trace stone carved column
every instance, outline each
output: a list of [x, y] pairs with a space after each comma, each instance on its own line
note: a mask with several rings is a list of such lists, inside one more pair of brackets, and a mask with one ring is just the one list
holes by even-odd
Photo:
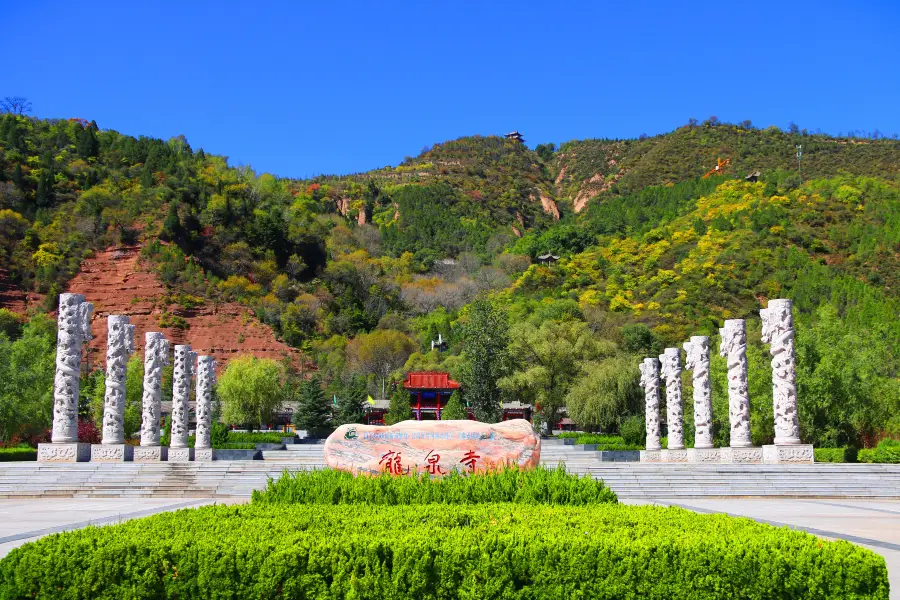
[[768, 308], [760, 311], [762, 322], [762, 341], [770, 346], [773, 386], [775, 445], [793, 445], [800, 444], [796, 385], [795, 380], [795, 358], [792, 310], [792, 301], [788, 299], [774, 299], [769, 301]]
[[131, 326], [129, 316], [111, 315], [107, 318], [108, 330], [107, 351], [102, 445], [124, 444], [124, 419], [126, 395], [126, 380], [127, 362], [130, 356], [134, 351], [134, 325]]
[[93, 304], [85, 302], [84, 295], [67, 293], [60, 295], [58, 322], [58, 330], [52, 433], [51, 439], [54, 444], [78, 442], [78, 426], [77, 421], [82, 345], [91, 339], [90, 322], [93, 309]]
[[710, 373], [710, 339], [706, 336], [692, 336], [689, 342], [684, 343], [683, 347], [686, 353], [685, 368], [692, 371], [695, 434], [694, 449], [707, 449], [713, 447], [712, 412]]
[[641, 377], [639, 382], [645, 393], [646, 451], [651, 452], [658, 452], [661, 448], [660, 440], [659, 409], [660, 393], [659, 389], [660, 381], [660, 368], [658, 360], [654, 358], [645, 358], [640, 366]]
[[666, 348], [663, 355], [660, 355], [661, 369], [661, 374], [666, 383], [666, 408], [668, 431], [668, 438], [667, 449], [674, 450], [684, 449], [683, 432], [683, 416], [682, 393], [680, 350], [676, 348]]
[[160, 411], [162, 384], [162, 369], [169, 364], [169, 342], [165, 339], [163, 334], [158, 332], [146, 332], [145, 339], [144, 372], [142, 406], [141, 447], [154, 447], [160, 445]]
[[190, 345], [174, 345], [173, 401], [171, 419], [170, 449], [188, 449], [189, 415], [189, 402], [191, 378], [194, 371], [194, 361], [197, 353], [192, 352]]
[[720, 355], [727, 358], [730, 429], [730, 448], [741, 448], [752, 447], [750, 432], [750, 402], [748, 386], [748, 365], [746, 355], [746, 328], [744, 319], [725, 320], [724, 327], [720, 329], [721, 342], [720, 347]]
[[211, 449], [211, 435], [210, 430], [211, 424], [212, 394], [215, 383], [215, 362], [211, 356], [198, 356], [196, 390], [196, 428], [195, 449]]

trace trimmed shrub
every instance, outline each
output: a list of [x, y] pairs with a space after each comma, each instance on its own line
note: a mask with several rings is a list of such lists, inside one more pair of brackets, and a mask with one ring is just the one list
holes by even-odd
[[853, 463], [857, 462], [857, 449], [853, 448], [815, 448], [814, 453], [815, 461], [822, 463]]
[[282, 438], [293, 437], [293, 433], [285, 433], [277, 432], [273, 433], [265, 432], [229, 432], [228, 439], [228, 443], [282, 443]]
[[862, 463], [873, 463], [900, 464], [900, 447], [884, 446], [880, 445], [873, 449], [863, 449], [858, 452], [858, 461]]
[[646, 440], [645, 423], [644, 417], [640, 415], [633, 415], [624, 419], [620, 425], [619, 432], [626, 444], [636, 446], [642, 450]]
[[576, 444], [597, 444], [597, 450], [611, 451], [630, 450], [639, 450], [643, 449], [643, 445], [628, 444], [621, 436], [593, 434], [582, 434], [576, 438]]
[[387, 474], [368, 477], [335, 470], [324, 470], [285, 472], [277, 481], [269, 479], [266, 491], [253, 491], [253, 503], [349, 504], [389, 505], [412, 504], [473, 504], [507, 502], [520, 504], [585, 505], [618, 502], [615, 493], [598, 480], [586, 475], [581, 477], [567, 473], [561, 466], [553, 470], [540, 467], [529, 470], [510, 468], [501, 471], [469, 475], [452, 472], [446, 476], [433, 478], [426, 474], [399, 477]]
[[371, 506], [219, 505], [166, 513], [107, 527], [94, 527], [48, 536], [13, 550], [0, 563], [0, 597], [49, 599], [102, 598], [287, 598], [425, 599], [640, 598], [644, 600], [704, 599], [888, 600], [888, 580], [884, 558], [844, 541], [824, 541], [812, 535], [724, 515], [703, 515], [677, 508], [611, 505], [564, 507], [492, 504], [473, 506]]
[[19, 461], [37, 461], [37, 453], [36, 449], [29, 447], [13, 447], [11, 448], [0, 448], [0, 462]]

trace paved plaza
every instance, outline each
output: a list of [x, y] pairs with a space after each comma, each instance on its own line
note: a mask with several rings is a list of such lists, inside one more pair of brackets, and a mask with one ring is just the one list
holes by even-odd
[[[808, 499], [721, 499], [679, 498], [675, 499], [623, 500], [628, 504], [654, 504], [681, 507], [699, 512], [714, 512], [747, 517], [774, 525], [804, 530], [827, 539], [843, 539], [865, 547], [885, 557], [888, 566], [892, 592], [890, 598], [900, 600], [900, 501]], [[243, 502], [247, 499], [125, 499], [39, 498], [41, 499], [0, 500], [0, 558], [14, 548], [47, 534], [94, 525], [111, 524], [160, 512], [217, 503]]]

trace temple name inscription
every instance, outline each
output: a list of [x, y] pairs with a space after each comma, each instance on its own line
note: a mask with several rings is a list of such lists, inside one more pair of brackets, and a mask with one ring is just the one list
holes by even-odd
[[397, 475], [425, 473], [436, 476], [444, 475], [454, 471], [474, 473], [497, 470], [509, 465], [524, 469], [532, 468], [538, 464], [540, 456], [540, 440], [526, 420], [517, 419], [495, 424], [490, 424], [471, 421], [405, 421], [392, 426], [342, 425], [326, 441], [324, 451], [326, 463], [333, 468], [360, 474], [387, 473]]

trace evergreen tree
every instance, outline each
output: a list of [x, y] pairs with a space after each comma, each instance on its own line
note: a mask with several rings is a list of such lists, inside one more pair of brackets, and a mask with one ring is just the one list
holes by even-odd
[[405, 420], [409, 420], [413, 418], [412, 411], [410, 405], [410, 393], [404, 388], [399, 385], [392, 395], [390, 401], [389, 411], [385, 416], [385, 424], [392, 425]]
[[41, 174], [38, 178], [38, 182], [36, 192], [35, 201], [38, 207], [48, 207], [52, 205], [53, 201], [53, 174], [47, 169], [43, 169]]
[[175, 240], [179, 236], [181, 229], [181, 225], [178, 214], [177, 204], [174, 200], [169, 202], [169, 206], [168, 211], [160, 236], [163, 239], [169, 241]]
[[464, 328], [465, 358], [467, 362], [463, 365], [461, 382], [477, 419], [483, 422], [498, 422], [501, 416], [500, 407], [501, 391], [497, 382], [510, 372], [509, 351], [509, 327], [507, 315], [504, 310], [483, 299], [474, 301], [470, 308], [468, 322]]
[[328, 423], [331, 416], [331, 410], [325, 396], [321, 382], [317, 375], [301, 382], [299, 391], [297, 408], [294, 414], [293, 422], [296, 427], [300, 429], [310, 430], [325, 427]]
[[364, 414], [362, 409], [363, 403], [367, 395], [367, 389], [365, 380], [362, 376], [357, 376], [352, 378], [349, 382], [341, 387], [336, 394], [337, 402], [335, 421], [337, 425], [352, 423], [363, 423], [364, 419]]
[[155, 183], [152, 172], [146, 165], [141, 172], [140, 181], [142, 186], [146, 189], [153, 187]]
[[21, 167], [21, 163], [16, 163], [13, 171], [12, 180], [13, 182], [20, 191], [24, 191], [23, 183], [23, 179]]
[[441, 420], [464, 420], [468, 419], [468, 414], [462, 401], [461, 396], [458, 390], [456, 390], [452, 393], [448, 402], [441, 413]]

